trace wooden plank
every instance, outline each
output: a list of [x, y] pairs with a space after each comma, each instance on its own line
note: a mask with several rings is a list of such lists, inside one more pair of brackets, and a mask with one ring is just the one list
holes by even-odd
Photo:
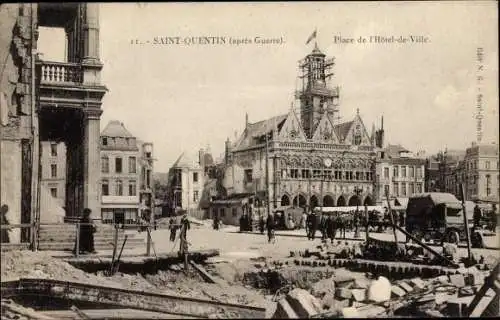
[[[104, 319], [108, 318], [113, 319], [119, 318], [120, 319], [179, 319], [179, 316], [171, 314], [158, 312], [147, 311], [136, 309], [82, 309], [81, 312], [85, 313], [86, 316], [91, 319]], [[70, 310], [58, 310], [56, 311], [42, 311], [37, 313], [59, 319], [75, 319], [75, 312]], [[185, 315], [181, 318], [186, 319], [196, 319], [200, 317], [190, 316]]]
[[206, 282], [211, 283], [217, 283], [216, 279], [211, 276], [204, 268], [193, 261], [191, 260], [189, 260], [190, 265], [194, 267], [194, 268], [201, 276]]

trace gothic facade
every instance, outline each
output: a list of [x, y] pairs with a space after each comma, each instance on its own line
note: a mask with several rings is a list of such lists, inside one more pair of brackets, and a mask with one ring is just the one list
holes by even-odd
[[383, 145], [383, 130], [368, 132], [358, 111], [355, 117], [350, 121], [337, 123], [334, 116], [338, 109], [339, 88], [330, 86], [331, 74], [329, 70], [333, 64], [333, 59], [329, 59], [315, 46], [314, 50], [300, 62], [302, 88], [296, 94], [296, 105], [300, 106], [300, 116], [293, 106], [289, 109], [288, 113], [255, 123], [249, 123], [247, 116], [245, 128], [241, 136], [234, 142], [226, 141], [225, 160], [225, 170], [223, 184], [229, 196], [247, 193], [255, 195], [261, 204], [269, 199], [273, 208], [292, 205], [306, 208], [320, 206], [374, 205], [377, 198], [374, 177], [375, 170], [376, 148]]

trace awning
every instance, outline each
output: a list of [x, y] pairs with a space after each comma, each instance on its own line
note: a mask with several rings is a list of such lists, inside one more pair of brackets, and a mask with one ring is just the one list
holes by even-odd
[[102, 204], [101, 207], [103, 209], [134, 209], [138, 210], [139, 209], [137, 203], [136, 205], [132, 204]]
[[248, 203], [248, 199], [246, 198], [242, 199], [234, 199], [220, 200], [216, 200], [211, 202], [212, 205], [243, 205], [247, 203]]

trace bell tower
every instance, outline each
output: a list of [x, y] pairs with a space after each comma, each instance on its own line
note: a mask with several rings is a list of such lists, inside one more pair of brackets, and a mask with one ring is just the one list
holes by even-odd
[[330, 87], [329, 82], [333, 75], [331, 71], [334, 64], [334, 58], [326, 59], [326, 55], [320, 51], [316, 43], [312, 52], [299, 62], [299, 78], [301, 83], [301, 87], [296, 93], [296, 98], [300, 100], [301, 118], [304, 130], [308, 139], [311, 139], [324, 113], [326, 112], [333, 124], [334, 117], [334, 113], [338, 111], [339, 87]]

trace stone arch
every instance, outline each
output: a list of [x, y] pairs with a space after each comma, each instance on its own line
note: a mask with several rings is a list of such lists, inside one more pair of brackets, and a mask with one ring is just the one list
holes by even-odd
[[344, 197], [345, 196], [339, 196], [339, 198], [337, 200], [337, 206], [340, 207], [346, 206], [346, 201]]
[[367, 195], [369, 196], [366, 196], [363, 202], [363, 205], [369, 206], [373, 206], [374, 205], [373, 198], [372, 200], [371, 196]]
[[307, 201], [304, 195], [300, 194], [296, 195], [293, 200], [293, 205], [297, 207], [301, 207], [303, 208], [307, 206]]
[[331, 207], [335, 206], [334, 200], [332, 196], [328, 194], [323, 197], [323, 206], [327, 207]]
[[281, 206], [289, 206], [290, 204], [290, 197], [288, 195], [284, 194], [281, 198]]
[[352, 206], [361, 205], [361, 203], [360, 198], [356, 195], [354, 195], [350, 197], [348, 204], [348, 206]]
[[310, 208], [312, 209], [319, 206], [319, 201], [317, 196], [316, 195], [312, 195], [310, 199]]

